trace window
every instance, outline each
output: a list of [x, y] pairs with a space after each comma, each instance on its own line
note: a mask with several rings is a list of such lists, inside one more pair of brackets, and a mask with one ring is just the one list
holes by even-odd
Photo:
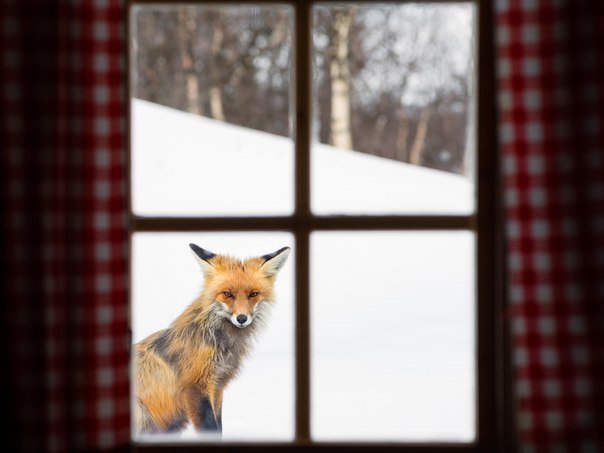
[[[367, 443], [408, 448], [431, 446], [436, 451], [497, 451], [502, 408], [498, 395], [503, 377], [497, 334], [497, 193], [491, 92], [490, 7], [487, 2], [391, 3], [290, 2], [219, 5], [201, 2], [184, 5], [134, 1], [130, 11], [132, 260], [134, 341], [150, 331], [165, 328], [194, 297], [190, 284], [200, 286], [196, 271], [183, 246], [191, 242], [226, 253], [248, 254], [267, 253], [285, 245], [293, 248], [292, 260], [279, 278], [277, 318], [250, 358], [246, 385], [229, 387], [230, 397], [244, 402], [247, 421], [233, 423], [223, 442], [311, 446]], [[215, 443], [217, 439], [136, 437], [142, 447], [158, 441]], [[179, 300], [173, 307], [159, 301]]]

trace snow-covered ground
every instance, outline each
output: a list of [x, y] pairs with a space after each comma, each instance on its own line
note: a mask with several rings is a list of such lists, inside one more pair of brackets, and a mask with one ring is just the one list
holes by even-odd
[[[206, 216], [285, 215], [292, 213], [294, 194], [294, 145], [291, 139], [236, 126], [135, 99], [132, 103], [132, 203], [134, 212], [141, 215], [202, 215]], [[468, 214], [474, 210], [474, 185], [465, 177], [321, 144], [314, 144], [312, 156], [312, 208], [318, 214]]]
[[[319, 232], [311, 236], [311, 332], [312, 436], [318, 440], [421, 441], [471, 441], [474, 437], [475, 411], [475, 331], [474, 236], [468, 232]], [[292, 211], [293, 147], [291, 140], [199, 117], [134, 99], [132, 106], [133, 205], [136, 213], [148, 215], [263, 215], [286, 214]], [[466, 178], [317, 144], [313, 156], [313, 207], [317, 213], [469, 213], [473, 207], [473, 187]], [[277, 281], [277, 302], [267, 329], [259, 336], [256, 348], [237, 379], [226, 389], [223, 412], [224, 440], [292, 440], [294, 433], [294, 310], [295, 306], [294, 250]], [[245, 256], [264, 254], [294, 243], [290, 233], [139, 233], [133, 236], [133, 283], [132, 322], [134, 342], [167, 325], [189, 304], [203, 285], [202, 275], [187, 245], [192, 242], [217, 253]], [[197, 439], [191, 431], [177, 437], [188, 442]]]

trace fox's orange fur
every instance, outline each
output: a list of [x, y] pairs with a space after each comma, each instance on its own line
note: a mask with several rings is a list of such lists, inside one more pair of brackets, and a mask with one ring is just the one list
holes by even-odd
[[289, 255], [289, 248], [283, 248], [272, 254], [241, 260], [225, 256], [216, 255], [191, 244], [204, 273], [205, 279], [203, 291], [168, 328], [154, 333], [135, 345], [136, 395], [135, 422], [138, 433], [178, 431], [191, 422], [196, 430], [222, 432], [221, 412], [224, 389], [237, 373], [242, 360], [249, 351], [254, 332], [262, 323], [265, 310], [273, 302], [273, 287], [277, 273]]

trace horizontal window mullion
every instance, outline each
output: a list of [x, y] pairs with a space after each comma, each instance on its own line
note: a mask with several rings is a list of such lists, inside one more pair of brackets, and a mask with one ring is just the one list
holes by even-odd
[[474, 216], [418, 216], [408, 215], [406, 216], [337, 216], [313, 217], [309, 222], [309, 228], [319, 230], [411, 230], [437, 230], [460, 229], [473, 229], [475, 224]]
[[131, 221], [131, 227], [133, 231], [159, 232], [164, 231], [238, 231], [261, 230], [273, 231], [320, 230], [469, 230], [476, 230], [476, 217], [472, 215], [465, 216], [407, 215], [405, 216], [297, 216], [275, 217], [143, 217], [132, 216]]

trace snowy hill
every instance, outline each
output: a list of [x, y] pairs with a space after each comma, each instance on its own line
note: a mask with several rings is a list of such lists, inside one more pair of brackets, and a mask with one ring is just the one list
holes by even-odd
[[[474, 437], [475, 415], [475, 326], [474, 237], [470, 232], [316, 232], [311, 237], [311, 332], [312, 436], [318, 440], [407, 441], [471, 441]], [[136, 213], [150, 215], [214, 215], [289, 214], [292, 208], [293, 141], [200, 117], [134, 99], [132, 106], [133, 205]], [[472, 185], [465, 178], [317, 144], [313, 160], [313, 206], [317, 213], [469, 213], [472, 206]], [[267, 328], [241, 372], [225, 393], [223, 414], [224, 440], [252, 440], [287, 441], [293, 439], [295, 394], [294, 375], [295, 250], [277, 279], [277, 302]], [[132, 322], [134, 342], [168, 325], [198, 293], [204, 280], [187, 244], [193, 242], [217, 253], [245, 256], [269, 253], [285, 245], [294, 246], [293, 236], [286, 232], [244, 233], [139, 233], [133, 236], [132, 277]], [[201, 440], [190, 431], [177, 437], [187, 442]]]
[[[294, 145], [293, 140], [190, 114], [140, 100], [132, 100], [132, 160], [133, 208], [135, 212], [144, 215], [287, 215], [293, 211], [293, 177]], [[465, 177], [321, 144], [314, 144], [312, 159], [312, 207], [317, 214], [390, 214], [395, 213], [438, 214], [469, 214], [473, 208], [473, 184]]]

